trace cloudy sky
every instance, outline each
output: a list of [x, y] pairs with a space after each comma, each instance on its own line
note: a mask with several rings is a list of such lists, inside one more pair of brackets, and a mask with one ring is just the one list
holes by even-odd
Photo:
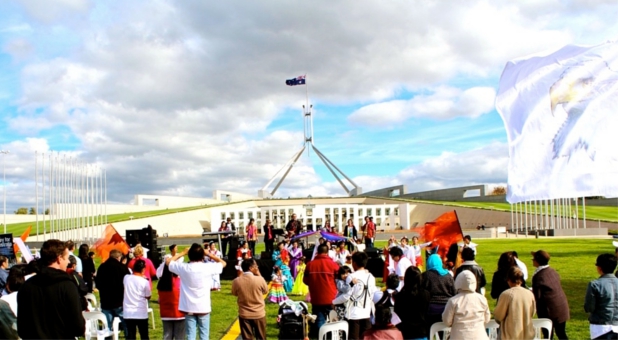
[[[129, 203], [136, 193], [210, 197], [215, 188], [255, 194], [302, 145], [303, 129], [301, 105], [305, 103], [305, 86], [287, 87], [284, 80], [306, 74], [310, 101], [314, 108], [315, 145], [365, 191], [406, 183], [409, 192], [480, 183], [495, 185], [506, 182], [508, 152], [503, 124], [493, 105], [501, 71], [508, 60], [569, 44], [594, 45], [618, 37], [618, 3], [609, 0], [533, 1], [282, 1], [161, 1], [22, 0], [1, 2], [0, 16], [0, 148], [12, 152], [5, 157], [8, 208], [34, 205], [34, 154], [54, 152], [106, 169], [109, 201]], [[276, 196], [343, 195], [343, 190], [313, 153], [303, 155]]]

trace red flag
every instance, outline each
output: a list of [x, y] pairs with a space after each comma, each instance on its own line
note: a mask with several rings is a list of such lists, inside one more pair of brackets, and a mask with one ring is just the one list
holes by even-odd
[[126, 241], [122, 237], [110, 223], [106, 227], [100, 239], [96, 241], [93, 247], [96, 254], [101, 258], [101, 262], [106, 261], [109, 257], [110, 252], [115, 249], [120, 251], [124, 254], [127, 254], [129, 252], [130, 248]]
[[438, 254], [443, 258], [445, 258], [451, 245], [456, 244], [463, 240], [463, 233], [455, 210], [443, 214], [433, 221], [431, 222], [427, 222], [424, 227], [415, 229], [420, 234], [419, 238], [427, 242], [433, 240], [432, 247], [438, 246]]
[[[29, 226], [20, 237], [24, 243], [26, 242], [27, 238], [28, 238], [32, 228], [32, 226]], [[17, 244], [14, 244], [14, 253], [16, 256], [19, 251], [19, 248]]]

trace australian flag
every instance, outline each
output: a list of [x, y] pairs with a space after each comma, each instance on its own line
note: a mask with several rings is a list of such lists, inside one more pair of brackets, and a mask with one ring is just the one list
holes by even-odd
[[291, 86], [301, 85], [305, 85], [306, 84], [306, 80], [304, 74], [303, 76], [299, 76], [295, 78], [286, 80], [286, 85]]

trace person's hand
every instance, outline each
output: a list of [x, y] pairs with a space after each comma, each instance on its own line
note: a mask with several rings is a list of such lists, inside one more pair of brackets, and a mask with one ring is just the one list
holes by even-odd
[[184, 249], [181, 253], [182, 257], [183, 256], [187, 255], [190, 249], [190, 247], [188, 247]]

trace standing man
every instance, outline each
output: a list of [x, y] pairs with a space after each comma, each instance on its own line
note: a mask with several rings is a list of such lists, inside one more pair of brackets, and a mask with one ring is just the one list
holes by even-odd
[[371, 248], [373, 248], [374, 241], [376, 229], [375, 230], [375, 225], [372, 220], [373, 220], [373, 218], [368, 216], [365, 216], [365, 224], [363, 227], [363, 234], [365, 242], [366, 249]]
[[[165, 262], [171, 272], [179, 276], [181, 280], [180, 296], [178, 309], [186, 315], [185, 319], [186, 335], [187, 340], [195, 340], [198, 326], [201, 340], [209, 340], [209, 334], [211, 303], [210, 294], [212, 283], [212, 275], [220, 275], [227, 263], [209, 252], [205, 252], [203, 248], [200, 244], [195, 243], [189, 248], [185, 248], [183, 252], [179, 253], [172, 257], [168, 258]], [[181, 263], [177, 261], [180, 257], [183, 257], [188, 254], [190, 263]], [[204, 262], [204, 256], [207, 256], [216, 263]]]
[[552, 340], [554, 331], [558, 339], [567, 339], [566, 328], [566, 321], [570, 319], [570, 313], [566, 295], [561, 286], [559, 274], [554, 269], [549, 266], [550, 255], [544, 249], [531, 253], [533, 257], [533, 264], [536, 268], [532, 277], [532, 287], [536, 303], [537, 314], [538, 318], [547, 318], [552, 321], [553, 327], [551, 334], [544, 334], [548, 333], [543, 329], [544, 337]]
[[291, 220], [287, 223], [286, 228], [287, 233], [288, 231], [288, 237], [293, 237], [293, 236], [301, 233], [302, 231], [302, 225], [298, 219], [297, 221], [297, 215], [292, 213]]
[[75, 272], [77, 272], [81, 277], [82, 275], [82, 271], [83, 271], [81, 259], [77, 256], [74, 253], [75, 243], [71, 240], [70, 240], [66, 242], [66, 245], [69, 251], [69, 255], [74, 258], [75, 258], [76, 262]]
[[241, 264], [241, 268], [244, 274], [233, 280], [231, 294], [238, 297], [237, 302], [239, 310], [239, 321], [241, 332], [242, 340], [255, 339], [261, 340], [266, 339], [266, 315], [264, 298], [263, 296], [268, 293], [268, 287], [264, 279], [260, 274], [257, 264], [253, 258], [244, 260]]
[[265, 252], [270, 254], [271, 256], [274, 251], [274, 246], [275, 236], [273, 226], [271, 223], [270, 219], [266, 219], [266, 222], [263, 228], [264, 233], [265, 251]]
[[100, 295], [101, 312], [106, 315], [110, 329], [111, 330], [113, 318], [118, 316], [121, 322], [126, 338], [127, 332], [126, 325], [124, 324], [123, 315], [124, 286], [123, 281], [125, 276], [130, 274], [127, 266], [121, 263], [123, 254], [118, 250], [115, 249], [110, 252], [109, 258], [99, 266], [95, 279], [95, 283]]
[[17, 321], [18, 333], [21, 339], [74, 339], [85, 334], [85, 321], [82, 315], [82, 308], [78, 291], [76, 284], [66, 272], [67, 265], [69, 261], [69, 251], [65, 243], [59, 240], [51, 239], [43, 243], [41, 251], [41, 265], [40, 272], [26, 281], [19, 291], [17, 298], [19, 309]]
[[308, 286], [312, 304], [312, 313], [317, 316], [316, 322], [317, 330], [326, 322], [326, 317], [333, 308], [333, 301], [337, 294], [337, 288], [335, 282], [335, 278], [340, 267], [328, 256], [328, 248], [326, 244], [320, 244], [317, 249], [317, 254], [314, 259], [307, 264], [304, 274], [303, 282]]
[[618, 328], [618, 279], [613, 273], [617, 266], [617, 257], [611, 254], [602, 254], [597, 257], [596, 264], [597, 273], [602, 276], [588, 284], [587, 290], [585, 298], [584, 309], [589, 314], [590, 330], [590, 339], [618, 339], [618, 332], [614, 331]]

